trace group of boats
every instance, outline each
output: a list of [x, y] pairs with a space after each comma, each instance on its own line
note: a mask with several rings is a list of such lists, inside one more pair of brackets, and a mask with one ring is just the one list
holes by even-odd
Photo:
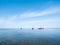
[[[39, 29], [45, 29], [43, 28], [36, 28]], [[30, 28], [33, 30], [34, 30], [34, 28]], [[22, 29], [24, 28], [19, 28]]]
[[[37, 28], [40, 29], [45, 29], [43, 28]], [[33, 27], [32, 30], [34, 29]]]

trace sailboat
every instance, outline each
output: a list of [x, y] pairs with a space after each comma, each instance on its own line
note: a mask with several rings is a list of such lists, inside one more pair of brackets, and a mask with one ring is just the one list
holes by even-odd
[[37, 28], [40, 29], [45, 29], [43, 28]]
[[45, 29], [41, 27], [39, 28], [37, 29]]

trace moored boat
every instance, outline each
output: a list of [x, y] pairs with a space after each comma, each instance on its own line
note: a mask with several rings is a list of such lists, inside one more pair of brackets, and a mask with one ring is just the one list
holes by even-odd
[[45, 29], [43, 28], [37, 28], [40, 29]]
[[32, 30], [34, 29], [33, 27]]

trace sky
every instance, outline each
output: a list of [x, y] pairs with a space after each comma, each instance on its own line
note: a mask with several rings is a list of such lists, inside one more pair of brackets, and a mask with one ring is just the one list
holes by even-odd
[[33, 28], [31, 27], [37, 28], [41, 27], [46, 28], [60, 28], [60, 0], [0, 0], [0, 28], [22, 28], [20, 27], [25, 28]]

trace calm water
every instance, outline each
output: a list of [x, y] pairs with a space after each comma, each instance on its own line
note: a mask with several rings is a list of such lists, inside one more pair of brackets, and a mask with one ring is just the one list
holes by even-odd
[[43, 29], [41, 30], [37, 29], [31, 30], [33, 29], [21, 29], [23, 30], [15, 29], [0, 29], [0, 45], [60, 45], [60, 29]]

